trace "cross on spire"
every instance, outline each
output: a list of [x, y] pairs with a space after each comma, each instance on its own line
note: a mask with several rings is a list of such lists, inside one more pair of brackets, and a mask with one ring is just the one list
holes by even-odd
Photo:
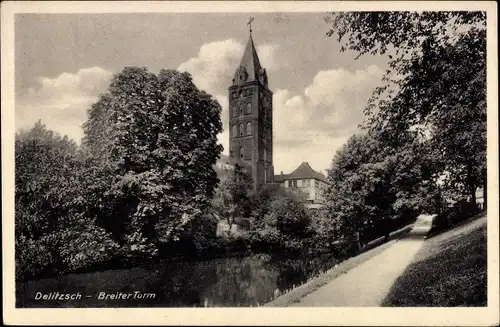
[[249, 22], [246, 24], [249, 25], [250, 29], [250, 35], [252, 32], [252, 27], [251, 25], [254, 20], [254, 17], [251, 16], [249, 19]]

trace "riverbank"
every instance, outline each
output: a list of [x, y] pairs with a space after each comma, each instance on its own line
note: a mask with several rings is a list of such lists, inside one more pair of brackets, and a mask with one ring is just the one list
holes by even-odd
[[302, 298], [308, 295], [341, 275], [345, 274], [349, 271], [384, 251], [394, 244], [398, 239], [406, 235], [415, 225], [411, 224], [389, 234], [389, 242], [385, 243], [385, 238], [381, 237], [368, 243], [364, 248], [364, 252], [354, 257], [347, 259], [319, 276], [299, 286], [269, 302], [263, 305], [269, 307], [284, 307], [289, 306], [297, 302]]

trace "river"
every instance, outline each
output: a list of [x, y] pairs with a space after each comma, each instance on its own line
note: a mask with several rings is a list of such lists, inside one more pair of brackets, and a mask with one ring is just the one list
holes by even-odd
[[[16, 284], [16, 307], [256, 307], [270, 301], [277, 295], [303, 283], [309, 279], [330, 268], [337, 262], [330, 256], [310, 258], [304, 257], [297, 259], [282, 258], [278, 259], [263, 255], [238, 258], [215, 259], [206, 261], [179, 262], [160, 264], [146, 268], [140, 267], [128, 269], [69, 275]], [[81, 298], [73, 300], [49, 299], [51, 291], [53, 298], [56, 291], [62, 294], [81, 293]], [[45, 300], [38, 298], [47, 295]], [[123, 299], [127, 294], [129, 298]]]

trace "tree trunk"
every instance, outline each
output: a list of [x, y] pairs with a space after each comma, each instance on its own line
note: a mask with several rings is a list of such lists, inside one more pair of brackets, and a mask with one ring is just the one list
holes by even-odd
[[469, 161], [467, 164], [467, 170], [466, 187], [468, 188], [470, 199], [471, 204], [477, 206], [476, 199], [476, 191], [477, 187], [476, 183], [472, 182], [474, 181], [472, 173], [472, 165]]
[[477, 206], [476, 199], [476, 187], [474, 186], [470, 186], [469, 189], [470, 194], [471, 198], [471, 204], [472, 204], [476, 206]]
[[487, 207], [487, 180], [486, 176], [485, 176], [483, 184], [483, 210], [486, 211]]

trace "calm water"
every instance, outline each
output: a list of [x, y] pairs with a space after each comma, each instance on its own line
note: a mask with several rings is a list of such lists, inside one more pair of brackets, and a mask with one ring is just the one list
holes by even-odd
[[[207, 261], [171, 263], [147, 268], [138, 268], [72, 275], [18, 284], [16, 291], [17, 307], [136, 307], [151, 306], [174, 307], [218, 307], [259, 306], [272, 300], [277, 290], [282, 293], [294, 286], [298, 286], [319, 273], [332, 267], [336, 261], [332, 258], [324, 257], [293, 259], [274, 259], [264, 256], [255, 256], [242, 258], [216, 259]], [[51, 292], [70, 293], [79, 292], [83, 295], [81, 300], [36, 300], [37, 291], [44, 294]], [[135, 291], [155, 294], [154, 298], [118, 299], [99, 299], [99, 293], [113, 294], [121, 291], [124, 295]]]

